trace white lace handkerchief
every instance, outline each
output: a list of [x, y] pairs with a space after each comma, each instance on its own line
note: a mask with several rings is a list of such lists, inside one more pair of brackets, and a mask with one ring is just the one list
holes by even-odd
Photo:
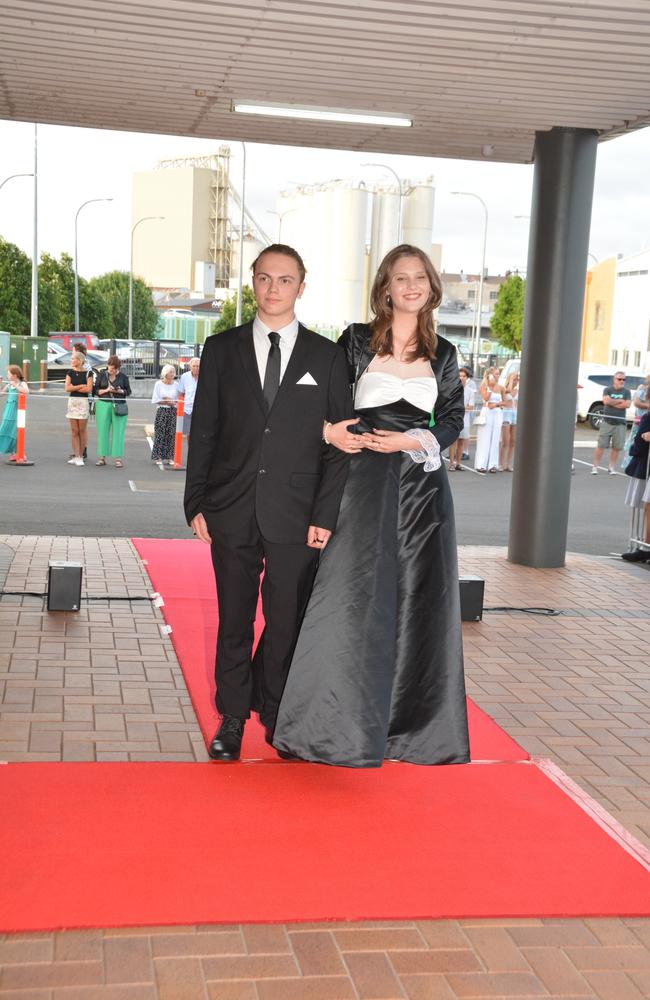
[[311, 385], [316, 386], [317, 382], [309, 372], [306, 372], [296, 383], [296, 385]]

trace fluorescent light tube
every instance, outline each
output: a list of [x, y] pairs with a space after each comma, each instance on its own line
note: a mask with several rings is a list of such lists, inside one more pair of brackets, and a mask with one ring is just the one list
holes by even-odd
[[405, 115], [389, 113], [378, 113], [318, 107], [286, 105], [268, 102], [232, 101], [232, 111], [240, 113], [320, 121], [326, 121], [336, 123], [397, 127], [412, 127], [412, 120]]

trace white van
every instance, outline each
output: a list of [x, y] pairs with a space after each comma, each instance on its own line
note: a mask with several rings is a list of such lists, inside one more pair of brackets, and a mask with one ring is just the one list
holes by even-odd
[[[616, 371], [626, 371], [626, 388], [630, 389], [632, 398], [639, 385], [643, 383], [645, 375], [640, 369], [625, 369], [620, 366], [614, 366], [584, 362], [580, 362], [579, 367], [577, 390], [577, 418], [581, 421], [588, 421], [595, 430], [599, 429], [602, 419], [603, 404], [602, 399], [604, 389], [613, 382], [613, 377]], [[517, 358], [508, 361], [502, 370], [499, 381], [503, 385], [511, 373], [520, 371], [521, 359]], [[631, 424], [635, 410], [631, 406], [626, 412], [627, 422]]]

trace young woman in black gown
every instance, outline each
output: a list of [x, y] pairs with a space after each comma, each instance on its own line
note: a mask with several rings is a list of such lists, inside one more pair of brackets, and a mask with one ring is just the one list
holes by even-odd
[[469, 757], [453, 503], [441, 452], [454, 441], [463, 425], [464, 399], [454, 345], [436, 336], [432, 313], [441, 300], [441, 281], [426, 255], [416, 247], [402, 245], [389, 252], [378, 269], [371, 295], [374, 322], [347, 327], [338, 343], [346, 355], [355, 402], [356, 426], [345, 422], [325, 428], [326, 441], [353, 455], [335, 534], [324, 552], [297, 643], [272, 742], [277, 749], [305, 760], [355, 767], [380, 767], [384, 758], [430, 765], [468, 762]]

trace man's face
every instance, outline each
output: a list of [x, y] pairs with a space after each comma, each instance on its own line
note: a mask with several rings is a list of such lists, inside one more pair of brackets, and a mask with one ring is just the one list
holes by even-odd
[[196, 377], [198, 376], [200, 364], [199, 361], [194, 361], [190, 363], [190, 371], [193, 376]]
[[258, 309], [261, 314], [270, 318], [292, 316], [296, 300], [301, 297], [305, 286], [301, 281], [297, 263], [293, 258], [282, 253], [270, 252], [262, 255], [258, 260], [253, 278], [253, 289]]
[[625, 375], [618, 373], [614, 377], [614, 384], [615, 388], [620, 389], [624, 387], [625, 379]]

